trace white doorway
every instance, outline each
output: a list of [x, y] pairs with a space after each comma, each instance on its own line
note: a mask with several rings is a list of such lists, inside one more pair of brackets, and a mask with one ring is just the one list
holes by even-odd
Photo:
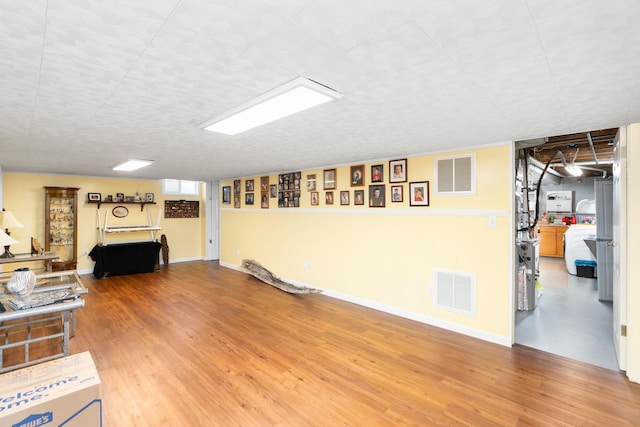
[[[580, 277], [567, 271], [563, 252], [558, 257], [540, 257], [537, 266], [539, 274], [536, 286], [538, 296], [535, 309], [516, 311], [514, 317], [514, 340], [516, 344], [524, 345], [610, 369], [618, 370], [625, 365], [619, 363], [619, 353], [614, 345], [620, 321], [614, 317], [614, 303], [599, 300], [596, 278]], [[568, 170], [569, 163], [579, 164], [586, 169], [599, 170], [601, 165], [589, 166], [583, 157], [578, 161], [578, 151], [585, 151], [568, 141], [563, 156], [561, 154], [555, 163], [561, 166], [550, 170], [556, 177], [556, 181], [564, 185], [571, 181], [564, 172]], [[539, 208], [538, 217], [545, 211], [544, 206], [537, 207], [535, 203], [530, 203], [531, 212], [516, 217], [516, 224], [536, 222], [534, 209]], [[518, 184], [523, 185], [516, 180], [516, 196], [515, 205], [527, 205], [521, 198], [537, 195], [535, 185], [529, 187], [526, 196], [523, 189], [518, 196]], [[546, 144], [550, 138], [535, 141], [516, 143], [516, 154], [524, 146], [527, 150]], [[521, 226], [516, 233], [516, 241], [536, 238], [535, 232], [522, 232]], [[547, 162], [537, 161], [538, 177], [527, 176], [535, 183]], [[615, 305], [619, 310], [620, 289], [614, 297]], [[596, 159], [603, 152], [594, 150], [592, 145], [591, 152]], [[611, 171], [613, 160], [608, 163], [608, 178], [612, 175]], [[610, 150], [613, 154], [613, 137], [611, 137]], [[516, 276], [516, 295], [518, 295], [518, 280]], [[553, 162], [553, 156], [549, 154], [549, 163]], [[523, 160], [516, 155], [516, 163]], [[580, 138], [577, 133], [571, 138]], [[623, 188], [618, 195], [625, 193]], [[516, 266], [520, 265], [516, 258]]]

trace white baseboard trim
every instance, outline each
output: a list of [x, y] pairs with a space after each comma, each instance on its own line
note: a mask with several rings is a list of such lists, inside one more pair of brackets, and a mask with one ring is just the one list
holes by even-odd
[[[169, 261], [168, 265], [175, 263], [187, 262], [196, 261], [200, 261], [204, 260], [204, 257], [186, 257], [188, 258], [183, 258], [169, 259]], [[160, 260], [160, 265], [164, 265], [164, 261]]]
[[[450, 322], [429, 316], [404, 310], [391, 306], [328, 290], [322, 290], [322, 294], [338, 299], [408, 319], [433, 326], [443, 329], [507, 347], [512, 347], [512, 343], [509, 337], [492, 334], [484, 331]], [[240, 271], [244, 271], [239, 267], [231, 264], [220, 262], [220, 266], [229, 268]], [[298, 286], [313, 287], [309, 285], [292, 280], [281, 278], [285, 281]]]

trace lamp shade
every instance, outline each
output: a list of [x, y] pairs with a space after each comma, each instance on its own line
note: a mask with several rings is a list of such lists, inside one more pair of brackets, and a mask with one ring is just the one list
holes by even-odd
[[22, 228], [24, 227], [14, 216], [11, 211], [0, 211], [0, 228], [5, 229], [18, 228]]
[[11, 237], [2, 230], [0, 228], [0, 246], [10, 246], [10, 245], [19, 243], [19, 242]]

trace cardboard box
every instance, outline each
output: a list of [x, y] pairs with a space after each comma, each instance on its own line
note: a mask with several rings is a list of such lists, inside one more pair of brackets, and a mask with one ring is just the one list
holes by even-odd
[[83, 427], [102, 426], [102, 404], [101, 383], [92, 358], [89, 351], [35, 365], [0, 375], [0, 425], [10, 427], [45, 427], [50, 426]]

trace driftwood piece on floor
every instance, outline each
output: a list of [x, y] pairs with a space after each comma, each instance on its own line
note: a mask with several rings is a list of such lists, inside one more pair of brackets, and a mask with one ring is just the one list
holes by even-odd
[[310, 288], [303, 286], [299, 286], [288, 283], [280, 279], [256, 261], [245, 259], [242, 262], [243, 269], [249, 274], [264, 282], [285, 292], [295, 294], [305, 294], [318, 293], [322, 292], [320, 289]]

